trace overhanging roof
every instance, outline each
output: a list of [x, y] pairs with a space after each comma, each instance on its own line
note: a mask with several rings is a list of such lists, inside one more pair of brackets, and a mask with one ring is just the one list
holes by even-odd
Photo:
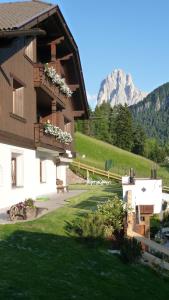
[[41, 16], [56, 8], [56, 6], [51, 4], [38, 1], [25, 1], [23, 2], [2, 3], [0, 3], [0, 30], [9, 30], [18, 29], [24, 26], [28, 23]]

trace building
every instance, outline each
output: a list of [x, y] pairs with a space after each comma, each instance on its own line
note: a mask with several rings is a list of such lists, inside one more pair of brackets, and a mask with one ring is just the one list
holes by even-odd
[[123, 199], [128, 202], [129, 209], [128, 216], [128, 231], [134, 231], [146, 237], [150, 237], [150, 217], [154, 214], [160, 214], [162, 210], [163, 197], [162, 192], [162, 180], [154, 178], [135, 178], [131, 176], [122, 176]]
[[56, 179], [60, 178], [66, 186], [66, 168], [72, 156], [74, 150], [72, 138], [74, 130], [74, 119], [79, 118], [88, 118], [88, 107], [83, 76], [79, 55], [78, 48], [62, 14], [58, 6], [38, 1], [29, 1], [27, 2], [0, 3], [0, 200], [0, 208], [22, 201], [26, 198], [56, 191]]

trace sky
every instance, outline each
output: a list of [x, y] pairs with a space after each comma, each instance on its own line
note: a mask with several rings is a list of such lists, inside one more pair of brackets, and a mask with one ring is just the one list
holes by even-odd
[[81, 61], [89, 104], [94, 108], [101, 81], [115, 69], [123, 69], [126, 73], [130, 73], [136, 86], [143, 91], [150, 92], [162, 84], [169, 81], [169, 0], [76, 0], [52, 0], [47, 2], [58, 4], [75, 39], [79, 49]]

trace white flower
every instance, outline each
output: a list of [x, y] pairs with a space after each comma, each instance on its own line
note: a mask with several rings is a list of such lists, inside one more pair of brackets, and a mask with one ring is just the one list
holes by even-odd
[[72, 141], [73, 140], [71, 134], [67, 132], [62, 131], [59, 127], [56, 126], [51, 124], [49, 119], [43, 126], [44, 133], [48, 135], [52, 135], [55, 136], [56, 140], [58, 140], [62, 143], [66, 144], [70, 144]]
[[52, 81], [52, 83], [58, 86], [60, 91], [61, 92], [67, 96], [69, 98], [71, 97], [73, 93], [67, 85], [64, 78], [61, 78], [61, 77], [56, 71], [53, 67], [49, 67], [48, 64], [45, 64], [45, 67], [44, 72], [47, 77]]

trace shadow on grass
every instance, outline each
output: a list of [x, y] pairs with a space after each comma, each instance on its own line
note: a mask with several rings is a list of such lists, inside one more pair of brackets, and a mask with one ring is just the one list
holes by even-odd
[[[10, 300], [21, 299], [25, 300], [40, 299], [50, 299], [69, 300], [73, 299], [84, 300], [98, 299], [96, 300], [119, 299], [166, 299], [169, 292], [169, 284], [162, 279], [155, 275], [152, 271], [141, 266], [127, 266], [121, 263], [118, 258], [108, 254], [105, 249], [97, 247], [86, 247], [85, 243], [77, 243], [76, 239], [72, 237], [61, 236], [49, 233], [33, 232], [19, 230], [14, 232], [4, 240], [0, 242], [1, 269], [0, 276], [0, 298]], [[151, 288], [151, 294], [148, 293]], [[148, 298], [144, 297], [149, 294]], [[135, 287], [133, 290], [133, 282]], [[144, 290], [142, 287], [144, 282]]]
[[[0, 298], [12, 300], [17, 299], [60, 299], [74, 299], [73, 295], [77, 295], [77, 299], [90, 299], [87, 292], [88, 288], [93, 294], [97, 286], [97, 281], [93, 287], [89, 282], [87, 289], [86, 285], [89, 274], [96, 264], [95, 259], [90, 253], [92, 250], [85, 246], [85, 242], [82, 246], [75, 238], [71, 237], [58, 236], [53, 234], [48, 234], [23, 231], [16, 231], [5, 240], [0, 242], [0, 249], [1, 261], [0, 284]], [[101, 294], [104, 300], [104, 293], [101, 292]]]
[[73, 205], [71, 205], [71, 207], [76, 208], [88, 210], [88, 209], [95, 210], [98, 204], [100, 204], [106, 201], [112, 197], [116, 194], [119, 198], [122, 198], [122, 192], [121, 188], [114, 189], [110, 186], [105, 186], [102, 190], [102, 192], [108, 193], [110, 193], [104, 196], [102, 193], [101, 195], [97, 194], [93, 196], [89, 197], [88, 198], [88, 199], [81, 202], [77, 204]]
[[109, 199], [109, 197], [107, 196], [101, 196], [97, 195], [99, 196], [92, 196], [88, 198], [88, 199], [81, 202], [77, 204], [73, 205], [71, 205], [71, 207], [76, 208], [88, 210], [90, 209], [91, 210], [95, 210], [97, 206], [97, 204], [102, 203]]

